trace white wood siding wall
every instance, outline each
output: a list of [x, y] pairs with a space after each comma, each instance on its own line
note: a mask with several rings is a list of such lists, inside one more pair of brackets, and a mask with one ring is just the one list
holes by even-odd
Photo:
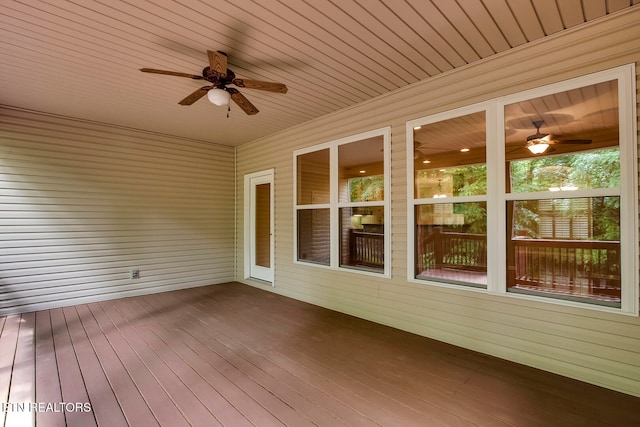
[[[408, 120], [613, 67], [638, 61], [640, 49], [640, 8], [615, 15], [445, 74], [267, 138], [239, 147], [237, 151], [239, 195], [242, 191], [243, 174], [275, 167], [275, 280], [273, 289], [249, 280], [243, 282], [291, 297], [468, 348], [632, 394], [640, 397], [640, 318], [491, 295], [475, 291], [450, 289], [406, 282], [407, 251], [406, 150], [405, 124]], [[292, 152], [298, 149], [382, 127], [392, 125], [392, 279], [387, 279], [293, 264], [293, 187]], [[241, 279], [243, 249], [239, 247], [237, 277]], [[238, 216], [243, 217], [242, 205], [238, 204]]]
[[[175, 138], [4, 108], [0, 110], [0, 315], [111, 298], [212, 284], [234, 280], [234, 149], [201, 142]], [[139, 268], [140, 279], [130, 279], [132, 268]]]

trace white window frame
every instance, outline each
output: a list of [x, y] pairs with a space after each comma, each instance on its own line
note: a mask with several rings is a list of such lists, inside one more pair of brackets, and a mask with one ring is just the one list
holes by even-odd
[[[390, 158], [391, 136], [391, 127], [385, 127], [297, 150], [293, 152], [293, 248], [293, 263], [302, 265], [374, 276], [391, 278], [391, 163]], [[382, 273], [369, 270], [363, 270], [340, 266], [340, 249], [339, 220], [339, 209], [357, 206], [368, 206], [384, 206], [384, 234], [385, 238], [384, 259], [384, 268]], [[384, 201], [370, 202], [338, 202], [338, 183], [339, 179], [338, 160], [338, 148], [342, 145], [379, 136], [383, 137], [384, 189]], [[298, 259], [298, 230], [297, 219], [299, 210], [312, 209], [330, 209], [330, 265], [325, 265]], [[301, 205], [297, 204], [297, 160], [298, 156], [325, 149], [329, 149], [330, 163], [330, 196], [329, 203]]]
[[[460, 287], [484, 291], [484, 287], [452, 283], [444, 281], [437, 281], [426, 279], [417, 279], [414, 274], [416, 253], [415, 242], [415, 206], [445, 203], [441, 198], [415, 198], [414, 139], [414, 128], [418, 126], [424, 126], [434, 123], [480, 112], [485, 112], [486, 145], [484, 150], [488, 150], [490, 137], [489, 132], [489, 126], [490, 120], [494, 120], [494, 113], [495, 107], [490, 103], [483, 102], [409, 121], [406, 125], [407, 139], [407, 157], [408, 161], [407, 190], [408, 210], [407, 214], [408, 234], [407, 248], [408, 260], [407, 268], [408, 280], [412, 282], [433, 284], [438, 286], [459, 288]], [[495, 209], [495, 205], [489, 202], [489, 187], [486, 195], [446, 197], [447, 203], [487, 202], [487, 218], [491, 217], [490, 210]], [[490, 166], [492, 159], [486, 155], [487, 183], [489, 182], [489, 174], [497, 169]], [[495, 252], [487, 249], [487, 264], [489, 265]], [[487, 287], [491, 281], [488, 270], [487, 272]], [[487, 236], [490, 232], [490, 225], [488, 221], [487, 226]]]
[[[635, 74], [635, 64], [630, 64], [489, 100], [485, 102], [412, 120], [406, 123], [407, 161], [407, 281], [415, 283], [452, 288], [474, 292], [479, 292], [506, 297], [629, 315], [638, 316], [638, 230], [637, 125]], [[505, 192], [506, 179], [504, 171], [505, 157], [504, 107], [510, 104], [611, 80], [618, 80], [620, 163], [621, 188], [585, 191], [589, 198], [595, 195], [620, 195], [621, 291], [621, 307], [619, 308], [542, 296], [520, 294], [507, 291], [506, 274], [506, 201], [520, 200], [531, 195]], [[487, 120], [487, 171], [487, 289], [433, 281], [415, 278], [415, 206], [426, 201], [414, 198], [414, 152], [413, 129], [415, 127], [478, 111], [485, 108]], [[534, 198], [546, 198], [546, 192], [537, 193]], [[458, 202], [471, 201], [464, 198], [455, 198]], [[550, 193], [549, 198], [557, 198], [558, 194]]]

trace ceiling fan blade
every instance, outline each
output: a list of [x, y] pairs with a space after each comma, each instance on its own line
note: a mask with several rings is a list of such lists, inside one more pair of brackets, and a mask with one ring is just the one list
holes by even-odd
[[207, 50], [208, 57], [211, 70], [223, 77], [227, 75], [227, 56], [224, 52]]
[[561, 140], [557, 141], [557, 143], [562, 144], [591, 144], [592, 142], [592, 140], [582, 139], [575, 139], [573, 140]]
[[279, 93], [287, 93], [288, 89], [284, 84], [279, 83], [262, 81], [254, 80], [248, 80], [237, 78], [232, 81], [234, 85], [245, 88], [261, 90], [269, 91]]
[[232, 88], [225, 89], [231, 94], [231, 98], [246, 114], [251, 115], [256, 115], [259, 111], [251, 102], [238, 91]]
[[140, 71], [148, 73], [153, 73], [158, 74], [169, 75], [194, 79], [203, 79], [203, 77], [202, 76], [185, 73], [169, 71], [153, 69], [149, 68], [141, 68]]
[[531, 135], [527, 137], [527, 141], [536, 140], [540, 140], [546, 138], [550, 136], [549, 134], [546, 134], [538, 132], [535, 134]]
[[209, 89], [211, 89], [211, 86], [206, 86], [208, 87], [203, 87], [195, 91], [183, 99], [178, 103], [181, 105], [191, 105], [201, 98], [205, 95], [206, 95]]

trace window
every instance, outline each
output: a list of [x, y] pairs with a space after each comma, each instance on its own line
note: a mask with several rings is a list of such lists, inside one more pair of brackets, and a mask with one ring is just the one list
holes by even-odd
[[389, 160], [390, 128], [384, 128], [295, 152], [296, 204], [295, 208], [296, 226], [296, 256], [295, 261], [323, 265], [334, 268], [389, 275], [389, 195]]
[[297, 246], [298, 250], [298, 259], [325, 265], [330, 265], [330, 174], [330, 153], [328, 148], [300, 155], [296, 157], [297, 206], [296, 219], [298, 234]]
[[[507, 291], [579, 301], [620, 308], [622, 299], [621, 279], [620, 222], [620, 174], [621, 170], [618, 80], [614, 79], [510, 103], [504, 106], [507, 236]], [[539, 150], [530, 150], [539, 144], [543, 144]]]
[[492, 293], [626, 313], [637, 315], [637, 220], [635, 74], [634, 65], [629, 65], [408, 122], [407, 127], [409, 172], [413, 185], [408, 194], [409, 246], [409, 280], [447, 286], [483, 288]]
[[417, 126], [412, 129], [414, 146], [414, 160], [415, 238], [415, 278], [483, 287], [487, 285], [486, 210], [486, 114], [484, 110], [476, 111], [473, 107], [434, 118]]

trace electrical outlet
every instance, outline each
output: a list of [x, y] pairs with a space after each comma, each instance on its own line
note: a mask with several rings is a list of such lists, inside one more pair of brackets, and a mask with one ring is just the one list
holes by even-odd
[[131, 270], [131, 279], [139, 279], [140, 277], [140, 273], [138, 268], [135, 268]]

